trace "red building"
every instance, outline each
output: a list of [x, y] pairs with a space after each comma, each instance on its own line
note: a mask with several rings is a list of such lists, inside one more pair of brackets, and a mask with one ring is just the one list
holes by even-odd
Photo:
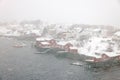
[[70, 47], [72, 47], [74, 46], [70, 43], [68, 43], [63, 46], [64, 50], [70, 52]]

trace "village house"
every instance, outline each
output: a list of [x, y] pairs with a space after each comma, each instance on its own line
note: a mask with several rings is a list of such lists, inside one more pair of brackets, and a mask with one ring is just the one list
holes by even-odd
[[86, 46], [87, 49], [85, 49], [89, 51], [85, 51], [88, 53], [83, 54], [91, 57], [92, 57], [93, 62], [99, 62], [104, 61], [109, 59], [118, 58], [120, 56], [119, 52], [120, 53], [117, 48], [118, 48], [117, 43], [116, 45], [114, 41], [112, 41], [112, 38], [95, 38], [91, 39], [91, 40], [88, 45], [89, 45], [88, 49]]

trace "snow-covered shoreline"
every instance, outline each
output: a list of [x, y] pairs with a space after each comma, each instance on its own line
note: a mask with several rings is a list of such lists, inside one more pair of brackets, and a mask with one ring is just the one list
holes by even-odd
[[37, 43], [38, 42], [40, 43], [37, 45], [41, 46], [40, 45], [44, 47], [52, 47], [64, 49], [64, 50], [72, 53], [76, 53], [82, 55], [89, 56], [94, 58], [98, 60], [96, 61], [104, 60], [103, 58], [117, 57], [119, 60], [120, 52], [120, 43], [119, 45], [120, 37], [120, 30], [118, 30], [114, 27], [109, 26], [91, 25], [75, 24], [67, 25], [53, 24], [43, 23], [44, 22], [37, 24], [30, 23], [26, 23], [22, 24], [18, 23], [5, 25], [0, 26], [0, 34], [1, 36], [10, 37], [25, 37], [25, 38], [29, 37], [33, 39], [34, 40], [36, 39]]

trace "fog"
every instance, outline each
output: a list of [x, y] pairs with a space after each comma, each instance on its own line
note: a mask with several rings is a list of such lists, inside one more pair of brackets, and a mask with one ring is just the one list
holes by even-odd
[[0, 21], [6, 21], [17, 20], [17, 21], [33, 19], [41, 19], [41, 20], [53, 23], [72, 23], [87, 24], [104, 25], [120, 25], [120, 5], [120, 1], [118, 0], [0, 0]]
[[0, 0], [0, 80], [120, 80], [120, 75], [119, 77], [120, 69], [120, 26], [120, 0]]

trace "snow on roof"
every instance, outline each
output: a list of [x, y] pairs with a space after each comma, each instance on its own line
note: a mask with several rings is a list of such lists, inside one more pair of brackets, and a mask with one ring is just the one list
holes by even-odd
[[78, 49], [78, 47], [70, 47], [70, 49]]
[[43, 38], [45, 37], [39, 37], [41, 38], [36, 38], [36, 41], [40, 41], [51, 40], [51, 38], [45, 38], [47, 37]]
[[100, 55], [105, 54], [110, 57], [115, 57], [120, 55], [120, 54], [118, 54], [115, 52], [110, 52], [103, 51], [99, 52], [100, 56], [103, 57]]
[[70, 40], [68, 41], [62, 41], [58, 42], [58, 44], [63, 45], [67, 44], [68, 43], [74, 44], [73, 45], [77, 43], [77, 41], [75, 40]]
[[76, 40], [72, 40], [70, 41], [61, 41], [57, 42], [57, 44], [62, 45], [66, 45], [68, 43], [74, 44], [73, 45], [77, 43]]
[[120, 54], [116, 54], [115, 52], [106, 52], [103, 54], [105, 54], [110, 57], [116, 57], [116, 56], [120, 55]]
[[68, 43], [69, 42], [61, 41], [56, 44], [63, 45], [64, 45]]
[[50, 43], [47, 42], [41, 42], [41, 44], [46, 45]]

